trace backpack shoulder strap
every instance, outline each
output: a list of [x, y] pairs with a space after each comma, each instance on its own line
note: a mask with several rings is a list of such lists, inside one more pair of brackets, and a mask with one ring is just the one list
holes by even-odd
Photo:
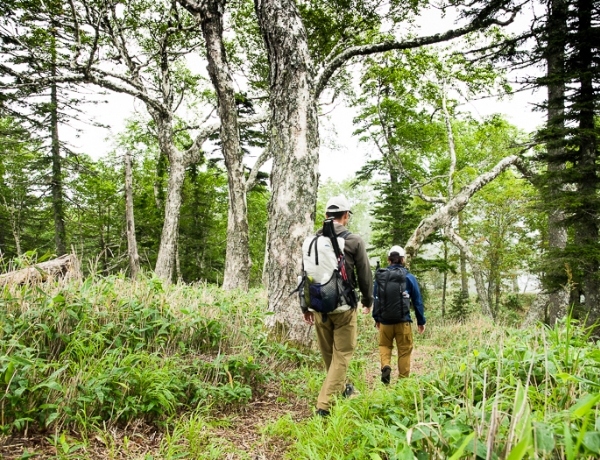
[[319, 265], [318, 258], [318, 254], [317, 243], [316, 243], [320, 235], [316, 235], [312, 241], [311, 242], [308, 249], [308, 257], [310, 257], [312, 248], [314, 244], [315, 254], [315, 265]]
[[339, 237], [345, 240], [346, 240], [349, 235], [351, 235], [351, 232], [347, 230], [343, 232], [342, 232], [336, 236]]

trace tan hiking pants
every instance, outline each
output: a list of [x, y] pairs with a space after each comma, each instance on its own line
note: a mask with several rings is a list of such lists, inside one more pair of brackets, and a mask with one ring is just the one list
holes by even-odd
[[397, 324], [389, 325], [380, 324], [379, 333], [379, 346], [381, 362], [381, 369], [385, 366], [390, 366], [394, 339], [396, 341], [398, 352], [398, 373], [400, 377], [409, 377], [410, 373], [410, 360], [413, 347], [413, 339], [411, 322], [402, 322]]
[[345, 312], [327, 315], [327, 321], [323, 324], [321, 313], [314, 312], [315, 320], [315, 326], [318, 344], [325, 364], [327, 375], [322, 387], [318, 398], [317, 409], [329, 410], [333, 395], [340, 395], [344, 392], [348, 367], [357, 343], [357, 308]]

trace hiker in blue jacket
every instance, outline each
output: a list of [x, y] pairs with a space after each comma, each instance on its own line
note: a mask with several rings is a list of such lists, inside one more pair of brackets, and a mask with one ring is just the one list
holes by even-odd
[[374, 293], [375, 301], [372, 315], [375, 321], [375, 325], [379, 331], [379, 345], [381, 364], [381, 379], [384, 384], [389, 384], [391, 379], [391, 358], [394, 340], [396, 341], [398, 352], [398, 373], [400, 378], [410, 376], [410, 358], [413, 347], [412, 320], [410, 313], [410, 305], [412, 305], [416, 316], [418, 332], [422, 334], [425, 329], [426, 319], [424, 315], [424, 307], [418, 283], [415, 277], [404, 268], [405, 250], [399, 246], [393, 246], [388, 253], [389, 267], [377, 270], [374, 287]]

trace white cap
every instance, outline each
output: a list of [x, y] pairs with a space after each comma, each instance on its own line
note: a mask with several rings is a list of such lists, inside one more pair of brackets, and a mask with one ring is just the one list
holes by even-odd
[[389, 250], [388, 255], [389, 256], [393, 253], [398, 253], [399, 256], [403, 257], [405, 256], [405, 252], [403, 248], [401, 246], [395, 245]]
[[340, 196], [335, 196], [329, 199], [326, 206], [326, 213], [332, 213], [343, 212], [347, 211], [351, 213], [353, 212], [350, 209], [350, 205], [348, 201], [344, 195], [338, 195]]

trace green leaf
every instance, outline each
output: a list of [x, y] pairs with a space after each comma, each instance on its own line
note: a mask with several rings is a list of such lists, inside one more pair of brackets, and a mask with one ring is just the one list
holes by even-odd
[[553, 431], [551, 427], [543, 423], [535, 423], [535, 434], [536, 446], [537, 450], [547, 454], [551, 453], [555, 447], [555, 442], [554, 435]]
[[590, 451], [596, 454], [600, 454], [600, 433], [595, 431], [593, 432], [588, 432], [584, 434], [583, 441], [583, 445]]
[[463, 440], [462, 444], [459, 447], [450, 458], [449, 460], [458, 460], [462, 455], [465, 450], [466, 447], [469, 443], [474, 438], [475, 434], [475, 432], [473, 432]]
[[4, 381], [5, 379], [5, 384], [7, 385], [10, 383], [15, 371], [14, 362], [10, 361], [5, 372]]
[[582, 398], [573, 406], [570, 409], [572, 416], [577, 418], [581, 418], [587, 415], [600, 400], [600, 394], [588, 394]]
[[512, 450], [506, 460], [521, 460], [525, 455], [531, 446], [530, 445], [530, 437], [526, 435]]
[[55, 413], [50, 414], [46, 420], [45, 422], [45, 426], [48, 427], [52, 422], [58, 418], [59, 414], [58, 412], [53, 412]]
[[399, 460], [414, 460], [414, 455], [412, 450], [409, 446], [405, 444], [401, 444], [401, 445], [400, 449], [396, 451], [396, 453], [395, 457]]
[[564, 425], [564, 440], [566, 455], [568, 460], [572, 460], [575, 458], [573, 445], [573, 441], [571, 435], [571, 433], [568, 422], [564, 422], [563, 427]]

